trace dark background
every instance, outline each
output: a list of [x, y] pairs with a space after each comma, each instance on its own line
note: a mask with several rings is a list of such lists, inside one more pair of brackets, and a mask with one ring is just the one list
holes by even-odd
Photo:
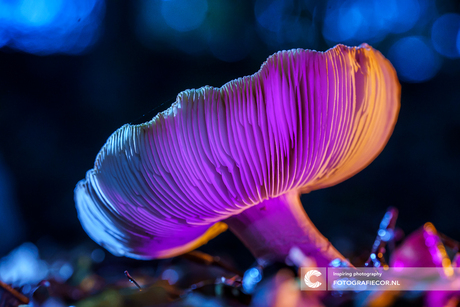
[[[263, 29], [257, 18], [258, 3], [248, 1], [220, 2], [225, 8], [216, 8], [209, 4], [205, 26], [188, 32], [171, 31], [162, 36], [158, 35], [160, 28], [146, 40], [144, 31], [147, 25], [139, 25], [139, 14], [145, 13], [144, 2], [112, 1], [101, 6], [99, 36], [92, 46], [76, 52], [42, 48], [28, 50], [14, 43], [6, 44], [0, 51], [0, 232], [0, 257], [27, 240], [38, 245], [44, 239], [64, 249], [70, 249], [79, 244], [93, 244], [80, 226], [73, 201], [73, 190], [76, 184], [93, 165], [96, 155], [110, 134], [125, 123], [139, 123], [149, 120], [158, 112], [168, 107], [181, 90], [209, 85], [218, 87], [233, 79], [255, 73], [266, 58], [278, 50], [293, 48], [325, 50], [338, 43], [323, 36], [328, 11], [340, 7], [338, 2], [293, 2], [294, 12], [279, 11], [280, 15], [294, 15], [309, 25], [308, 32], [291, 39], [289, 27], [272, 30]], [[371, 165], [350, 179], [336, 186], [301, 196], [305, 209], [322, 233], [347, 257], [369, 253], [381, 219], [389, 205], [399, 209], [398, 225], [407, 235], [430, 220], [442, 233], [460, 240], [460, 191], [459, 187], [460, 155], [460, 63], [457, 55], [447, 57], [438, 52], [431, 41], [433, 23], [443, 14], [460, 12], [455, 1], [415, 1], [432, 11], [428, 17], [421, 13], [415, 26], [402, 33], [382, 32], [379, 38], [371, 37], [368, 42], [387, 56], [398, 41], [406, 37], [416, 37], [425, 42], [435, 56], [424, 58], [418, 50], [411, 50], [408, 54], [420, 63], [416, 67], [424, 69], [436, 61], [436, 71], [420, 82], [420, 71], [410, 71], [401, 79], [402, 91], [400, 115], [394, 133], [385, 149]], [[231, 233], [226, 232], [202, 247], [206, 252], [231, 257], [243, 269], [255, 260]], [[187, 46], [202, 31], [210, 39], [221, 30], [231, 34], [223, 37], [224, 56], [213, 53], [213, 49], [201, 41], [198, 50], [184, 52], [178, 45]], [[224, 14], [220, 26], [212, 26], [213, 11], [220, 9]], [[344, 40], [343, 43], [358, 44], [365, 40], [367, 32]], [[245, 41], [245, 54], [230, 58]], [[232, 41], [242, 30], [251, 39]], [[409, 18], [402, 12], [400, 18]]]

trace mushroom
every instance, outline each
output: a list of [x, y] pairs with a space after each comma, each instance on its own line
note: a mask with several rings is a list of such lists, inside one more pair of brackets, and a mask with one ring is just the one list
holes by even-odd
[[97, 156], [94, 166], [76, 186], [75, 199], [79, 218], [84, 229], [92, 239], [115, 255], [122, 255], [138, 259], [166, 258], [182, 254], [201, 246], [229, 227], [259, 260], [284, 259], [295, 245], [322, 266], [327, 266], [332, 259], [345, 259], [316, 228], [305, 213], [298, 195], [340, 183], [363, 169], [380, 153], [392, 133], [399, 109], [400, 86], [394, 69], [388, 60], [366, 43], [358, 47], [337, 46], [325, 52], [298, 49], [279, 52], [269, 57], [256, 74], [232, 81], [219, 88], [207, 86], [181, 92], [170, 108], [156, 115], [151, 121], [138, 125], [125, 125], [112, 134]]

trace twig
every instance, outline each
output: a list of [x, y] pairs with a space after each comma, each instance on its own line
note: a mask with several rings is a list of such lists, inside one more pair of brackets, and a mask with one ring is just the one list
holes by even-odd
[[1, 287], [5, 290], [11, 294], [19, 301], [23, 304], [28, 304], [29, 302], [29, 298], [28, 298], [7, 284], [1, 281], [0, 282], [0, 287]]
[[133, 283], [138, 287], [139, 291], [142, 291], [142, 288], [141, 287], [136, 281], [129, 273], [126, 269], [124, 272], [124, 273], [131, 283]]

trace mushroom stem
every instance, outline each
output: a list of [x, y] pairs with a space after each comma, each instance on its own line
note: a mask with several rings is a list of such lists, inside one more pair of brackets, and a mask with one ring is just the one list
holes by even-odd
[[224, 221], [229, 227], [232, 232], [239, 237], [239, 238], [259, 261], [272, 261], [279, 260], [284, 261], [289, 254], [290, 249], [295, 246], [302, 250], [306, 255], [315, 259], [317, 266], [322, 267], [328, 267], [331, 261], [338, 258], [342, 261], [348, 262], [341, 253], [337, 251], [327, 239], [319, 231], [312, 222], [306, 213], [301, 203], [298, 191], [291, 191], [277, 197], [266, 200], [240, 213], [239, 215], [233, 216]]

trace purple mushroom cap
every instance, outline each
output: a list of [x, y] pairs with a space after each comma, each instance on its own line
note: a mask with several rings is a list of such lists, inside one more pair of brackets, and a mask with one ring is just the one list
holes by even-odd
[[138, 125], [125, 125], [112, 134], [97, 156], [94, 168], [88, 171], [85, 179], [79, 182], [75, 190], [75, 198], [78, 215], [83, 227], [91, 238], [114, 254], [143, 259], [172, 257], [196, 248], [227, 229], [226, 220], [264, 202], [291, 193], [299, 194], [334, 185], [352, 176], [370, 163], [381, 151], [392, 133], [399, 109], [400, 87], [393, 67], [379, 52], [364, 43], [359, 47], [337, 46], [325, 52], [299, 49], [279, 52], [269, 57], [256, 74], [229, 82], [220, 88], [207, 86], [181, 92], [171, 107], [155, 116], [151, 121]]

